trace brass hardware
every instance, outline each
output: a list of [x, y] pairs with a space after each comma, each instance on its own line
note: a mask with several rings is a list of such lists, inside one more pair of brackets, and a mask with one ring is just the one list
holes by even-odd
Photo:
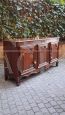
[[35, 64], [38, 62], [34, 61], [34, 65]]
[[53, 59], [53, 57], [50, 58]]

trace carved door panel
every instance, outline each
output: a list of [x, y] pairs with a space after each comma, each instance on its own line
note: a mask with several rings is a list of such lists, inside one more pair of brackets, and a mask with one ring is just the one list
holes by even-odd
[[33, 66], [33, 62], [32, 64], [33, 60], [33, 49], [32, 49], [27, 48], [23, 49], [23, 70], [29, 69], [29, 68]]
[[47, 44], [45, 45], [39, 45], [39, 68], [40, 68], [48, 64], [49, 62], [49, 56], [48, 49], [48, 45]]
[[[21, 47], [21, 56], [22, 54], [21, 58], [22, 56], [21, 60], [22, 74], [25, 74], [23, 75], [28, 74], [32, 74], [33, 72], [36, 68], [37, 60], [37, 58], [35, 56], [35, 46], [34, 45], [32, 46], [33, 45], [29, 45]], [[36, 63], [34, 62], [35, 60], [36, 62]], [[37, 56], [37, 55], [36, 54], [36, 56]]]

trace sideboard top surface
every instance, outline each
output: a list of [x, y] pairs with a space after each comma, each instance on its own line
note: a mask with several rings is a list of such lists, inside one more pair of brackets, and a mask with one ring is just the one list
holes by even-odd
[[22, 42], [26, 43], [31, 42], [29, 43], [36, 42], [34, 43], [39, 42], [48, 42], [46, 43], [50, 42], [54, 42], [59, 41], [59, 37], [45, 37], [47, 38], [37, 39], [15, 39], [3, 40], [5, 41], [18, 42]]

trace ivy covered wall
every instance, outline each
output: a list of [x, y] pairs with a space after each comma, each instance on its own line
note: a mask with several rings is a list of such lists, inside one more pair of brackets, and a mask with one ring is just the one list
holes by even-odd
[[30, 2], [32, 1], [26, 0], [21, 0], [23, 1], [17, 0], [19, 1], [11, 0], [1, 0], [0, 3], [0, 37], [1, 39], [6, 38], [20, 38], [18, 37], [25, 38], [29, 38], [36, 37], [37, 35], [41, 37], [52, 36], [65, 36], [65, 7], [64, 3], [65, 0], [59, 0], [55, 2], [55, 0], [39, 0], [35, 1], [37, 0]]

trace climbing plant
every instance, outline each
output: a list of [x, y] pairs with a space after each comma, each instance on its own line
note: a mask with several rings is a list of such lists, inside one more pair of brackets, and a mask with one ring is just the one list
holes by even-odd
[[17, 25], [19, 22], [19, 18], [17, 14], [17, 10], [16, 3], [10, 0], [0, 0], [0, 39], [7, 38], [11, 37], [10, 38], [12, 37], [13, 38], [19, 34], [19, 30], [17, 29]]
[[38, 35], [39, 37], [52, 36], [65, 36], [65, 4], [64, 6], [65, 0], [44, 0], [46, 1], [42, 0], [39, 0], [35, 1], [37, 0], [32, 1], [28, 0], [21, 0], [23, 1], [18, 0], [14, 1], [16, 0], [0, 0], [0, 37], [1, 39], [10, 38], [29, 38], [36, 37]]

